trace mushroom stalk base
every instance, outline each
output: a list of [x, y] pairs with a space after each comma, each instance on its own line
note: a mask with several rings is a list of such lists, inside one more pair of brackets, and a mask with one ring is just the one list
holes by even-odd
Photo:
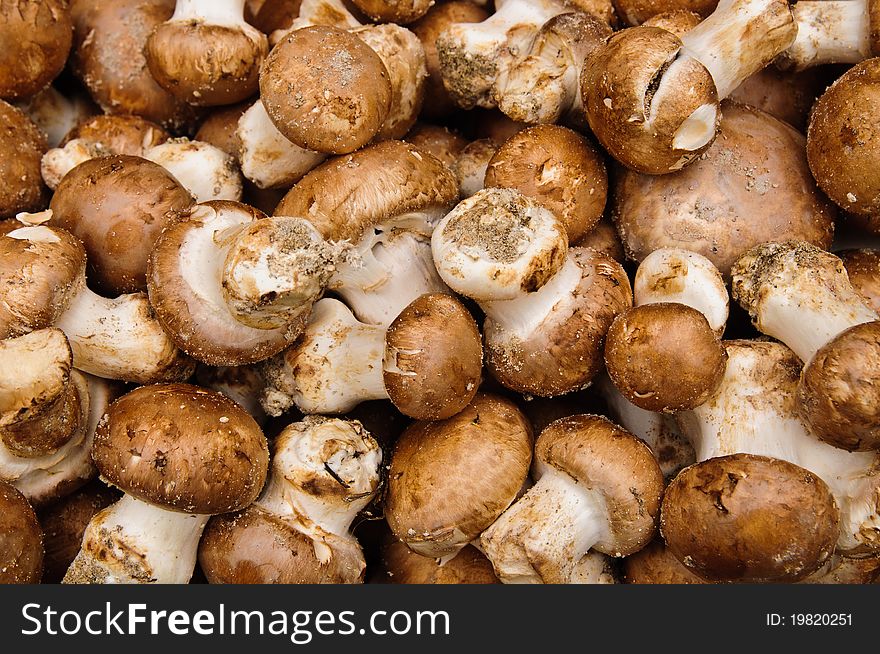
[[481, 537], [482, 548], [492, 563], [499, 578], [505, 583], [573, 583], [577, 565], [595, 543], [603, 539], [608, 531], [607, 509], [601, 495], [579, 485], [567, 474], [551, 468], [546, 471], [538, 482], [519, 500], [508, 509]]
[[155, 506], [126, 495], [117, 502], [93, 517], [85, 531], [81, 548], [61, 583], [72, 584], [114, 584], [155, 583], [184, 584], [189, 582], [196, 562], [198, 543], [209, 516], [180, 513]]

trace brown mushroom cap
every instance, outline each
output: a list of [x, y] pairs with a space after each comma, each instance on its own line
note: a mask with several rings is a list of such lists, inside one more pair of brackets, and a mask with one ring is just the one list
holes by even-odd
[[288, 28], [294, 19], [299, 16], [302, 0], [246, 0], [244, 11], [245, 20], [265, 34], [269, 35], [276, 30]]
[[535, 445], [535, 466], [542, 476], [549, 469], [554, 469], [572, 477], [579, 485], [602, 494], [607, 507], [609, 526], [608, 538], [601, 538], [593, 547], [596, 551], [615, 556], [626, 556], [644, 547], [654, 535], [664, 484], [663, 475], [651, 450], [645, 443], [602, 416], [581, 414], [558, 419], [542, 431]]
[[30, 584], [39, 583], [43, 569], [43, 533], [33, 509], [23, 495], [12, 486], [0, 479], [0, 584]]
[[438, 159], [452, 170], [459, 155], [468, 144], [468, 140], [448, 128], [424, 123], [418, 123], [407, 133], [404, 140]]
[[800, 412], [816, 436], [833, 445], [851, 451], [880, 450], [880, 320], [857, 325], [846, 330], [818, 350], [803, 371], [799, 388]]
[[434, 0], [351, 0], [353, 4], [367, 16], [375, 22], [391, 22], [403, 25], [410, 23], [422, 17], [434, 3]]
[[704, 315], [691, 307], [680, 303], [664, 302], [634, 307], [617, 316], [608, 331], [605, 342], [605, 362], [610, 377], [617, 388], [633, 404], [648, 411], [671, 413], [694, 408], [706, 401], [722, 381], [726, 365], [727, 356], [718, 334], [713, 331]]
[[768, 241], [793, 239], [804, 240], [824, 249], [830, 248], [836, 209], [820, 192], [810, 174], [804, 154], [804, 137], [788, 125], [756, 109], [725, 102], [719, 137], [705, 155], [683, 171], [659, 177], [620, 170], [613, 184], [613, 217], [629, 257], [639, 262], [652, 251], [665, 247], [681, 247], [705, 255], [726, 277], [735, 260], [751, 247]]
[[40, 238], [16, 238], [7, 234], [0, 237], [0, 334], [0, 338], [8, 338], [51, 326], [66, 309], [75, 294], [79, 292], [85, 280], [86, 254], [82, 244], [78, 239], [62, 229], [43, 226], [29, 229], [20, 224], [18, 228], [30, 232], [38, 228], [44, 235]]
[[59, 583], [79, 551], [86, 526], [94, 515], [114, 502], [118, 499], [118, 493], [98, 482], [94, 482], [71, 495], [40, 511], [39, 521], [43, 531], [45, 551], [43, 583]]
[[[671, 11], [655, 14], [646, 20], [638, 22], [645, 26], [657, 27], [670, 32], [680, 38], [688, 31], [694, 28], [702, 21], [704, 17], [697, 13], [688, 9], [676, 9]], [[716, 0], [710, 0], [714, 6]]]
[[0, 51], [0, 98], [11, 100], [23, 99], [34, 95], [47, 86], [64, 68], [72, 44], [73, 30], [68, 4], [65, 0], [43, 0], [39, 2], [9, 1], [0, 2], [0, 43], [4, 44]]
[[357, 243], [366, 230], [388, 218], [401, 214], [437, 208], [450, 209], [458, 199], [458, 184], [452, 172], [437, 159], [412, 145], [401, 141], [385, 141], [370, 146], [350, 155], [333, 158], [311, 171], [286, 194], [275, 210], [275, 216], [293, 216], [307, 218], [325, 239], [334, 241], [347, 240]]
[[535, 198], [558, 216], [565, 225], [570, 243], [577, 241], [593, 228], [604, 211], [608, 188], [607, 171], [602, 157], [589, 141], [572, 130], [557, 125], [538, 125], [521, 131], [506, 141], [497, 151], [489, 162], [484, 181], [486, 187], [501, 187], [514, 188], [526, 195]]
[[65, 228], [84, 242], [88, 256], [88, 281], [95, 289], [112, 297], [120, 294], [146, 290], [146, 266], [151, 251], [161, 231], [177, 214], [190, 208], [194, 202], [188, 191], [164, 168], [146, 159], [125, 155], [117, 155], [89, 160], [77, 166], [66, 175], [58, 186], [50, 204], [53, 214], [50, 224]]
[[767, 66], [747, 79], [729, 95], [730, 99], [738, 103], [752, 106], [790, 124], [802, 132], [806, 131], [810, 112], [816, 100], [826, 88], [828, 81], [825, 72], [816, 68], [799, 71], [782, 71], [774, 66]]
[[73, 3], [71, 9], [74, 25], [74, 47], [71, 59], [73, 70], [86, 86], [95, 102], [106, 112], [139, 115], [174, 130], [186, 128], [194, 123], [198, 114], [197, 110], [164, 90], [150, 74], [143, 52], [147, 39], [154, 28], [171, 17], [176, 3], [172, 0], [115, 0], [111, 2], [82, 1]]
[[272, 49], [263, 66], [260, 76], [260, 95], [267, 112], [276, 128], [297, 146], [310, 150], [335, 154], [349, 153], [365, 145], [379, 132], [391, 107], [392, 91], [388, 72], [376, 52], [356, 35], [334, 27], [314, 26], [295, 30]]
[[35, 125], [23, 112], [0, 99], [0, 219], [10, 218], [23, 211], [30, 212], [37, 211], [45, 207], [48, 196], [40, 171], [40, 161], [48, 146], [46, 138]]
[[75, 139], [80, 139], [93, 143], [100, 143], [106, 154], [117, 154], [141, 156], [146, 149], [160, 144], [172, 137], [166, 130], [156, 123], [136, 115], [105, 114], [95, 116], [73, 128], [63, 139], [61, 146]]
[[249, 107], [249, 103], [241, 103], [224, 107], [219, 107], [212, 111], [202, 123], [195, 135], [194, 140], [208, 143], [219, 148], [234, 158], [238, 162], [240, 156], [241, 142], [237, 132], [239, 119]]
[[210, 583], [260, 584], [362, 583], [365, 566], [362, 553], [355, 540], [324, 533], [322, 543], [333, 551], [328, 563], [322, 563], [316, 555], [314, 542], [309, 536], [294, 528], [291, 524], [256, 505], [251, 505], [239, 513], [216, 516], [209, 521], [199, 545], [199, 563]]
[[113, 402], [94, 435], [93, 459], [103, 477], [110, 483], [140, 500], [178, 511], [199, 514], [214, 514], [240, 510], [254, 501], [261, 491], [266, 478], [269, 458], [266, 440], [256, 422], [236, 403], [222, 394], [186, 384], [157, 384], [138, 388]]
[[835, 253], [842, 260], [851, 284], [854, 288], [865, 301], [866, 305], [880, 314], [880, 250], [872, 249], [851, 249]]
[[692, 572], [674, 557], [660, 538], [653, 541], [641, 550], [623, 559], [624, 578], [627, 584], [704, 584], [709, 583]]
[[[670, 64], [682, 47], [681, 40], [671, 32], [655, 27], [635, 27], [615, 33], [603, 46], [593, 51], [584, 67], [580, 82], [583, 101], [590, 126], [597, 139], [612, 156], [630, 169], [649, 174], [665, 174], [679, 169], [691, 162], [710, 147], [713, 138], [704, 138], [703, 129], [712, 129], [712, 137], [718, 123], [718, 96], [712, 76], [702, 63], [691, 57], [680, 57]], [[701, 131], [693, 134], [702, 145], [693, 149], [684, 147], [686, 138], [679, 147], [679, 137], [690, 131], [685, 123], [699, 110], [706, 113], [706, 120], [699, 120], [693, 125], [700, 125]]]
[[396, 444], [389, 471], [385, 510], [388, 523], [395, 535], [411, 549], [426, 556], [440, 556], [453, 553], [478, 536], [512, 503], [527, 477], [532, 451], [532, 432], [528, 421], [512, 402], [497, 396], [478, 393], [469, 406], [452, 418], [434, 422], [417, 421], [405, 431]]
[[441, 565], [436, 559], [420, 555], [412, 551], [404, 544], [392, 536], [385, 539], [381, 549], [380, 570], [369, 580], [373, 583], [410, 584], [496, 584], [500, 583], [488, 558], [474, 546], [468, 544], [452, 558]]
[[433, 5], [424, 16], [410, 25], [410, 29], [421, 41], [424, 46], [429, 76], [426, 83], [425, 100], [422, 116], [429, 119], [441, 119], [451, 114], [457, 108], [444, 87], [440, 69], [440, 63], [436, 45], [436, 38], [452, 23], [476, 23], [484, 21], [489, 15], [485, 9], [467, 0], [451, 0]]
[[571, 245], [583, 248], [591, 248], [605, 254], [620, 263], [624, 262], [626, 258], [624, 248], [616, 229], [611, 221], [603, 216], [596, 224], [596, 225], [579, 240]]
[[614, 0], [614, 5], [617, 13], [627, 25], [636, 26], [647, 22], [654, 17], [660, 14], [683, 11], [689, 13], [693, 12], [703, 18], [709, 16], [716, 8], [719, 0]]
[[819, 569], [831, 554], [838, 537], [839, 510], [827, 485], [811, 472], [785, 461], [746, 454], [736, 454], [707, 460], [684, 469], [670, 484], [666, 490], [661, 513], [661, 530], [671, 552], [692, 571], [710, 581], [744, 582], [748, 583], [796, 581]]
[[451, 417], [466, 407], [472, 400], [480, 383], [482, 368], [482, 346], [480, 334], [474, 319], [464, 306], [453, 296], [440, 293], [423, 295], [406, 307], [391, 324], [386, 332], [383, 377], [385, 387], [391, 400], [402, 413], [419, 420], [438, 420]]

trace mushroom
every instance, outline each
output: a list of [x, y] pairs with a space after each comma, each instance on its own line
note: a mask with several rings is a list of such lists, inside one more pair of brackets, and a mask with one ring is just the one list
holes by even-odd
[[81, 243], [69, 233], [59, 228], [43, 225], [23, 226], [0, 237], [0, 338], [9, 338], [54, 325], [64, 331], [72, 349], [74, 367], [97, 376], [140, 383], [184, 379], [192, 373], [193, 363], [178, 350], [156, 320], [144, 293], [127, 294], [111, 300], [97, 295], [85, 286], [86, 253]]
[[32, 584], [39, 583], [43, 572], [43, 534], [33, 509], [22, 494], [7, 483], [0, 480], [0, 584]]
[[801, 413], [813, 432], [824, 441], [847, 450], [856, 451], [880, 448], [880, 386], [878, 358], [880, 354], [880, 324], [877, 313], [867, 307], [849, 282], [842, 262], [835, 256], [807, 243], [790, 241], [782, 243], [768, 243], [751, 249], [739, 259], [732, 269], [734, 298], [748, 311], [754, 324], [760, 331], [785, 343], [805, 364], [798, 393]]
[[15, 100], [29, 98], [45, 88], [64, 68], [72, 44], [73, 30], [68, 3], [64, 0], [46, 0], [39, 2], [3, 2], [0, 6], [0, 42], [4, 43], [0, 56], [0, 99]]
[[667, 247], [683, 248], [704, 255], [727, 277], [734, 260], [751, 247], [771, 240], [800, 239], [827, 249], [831, 244], [836, 210], [815, 185], [806, 162], [803, 136], [788, 125], [756, 109], [724, 102], [719, 138], [694, 164], [677, 173], [661, 176], [645, 175], [622, 169], [613, 178], [613, 217], [629, 258], [640, 261], [655, 250]]
[[40, 173], [40, 160], [47, 148], [46, 138], [26, 115], [20, 110], [7, 103], [0, 100], [0, 219], [11, 218], [20, 212], [37, 211], [45, 208], [48, 197]]
[[592, 53], [581, 78], [581, 92], [590, 127], [598, 140], [613, 157], [632, 170], [650, 174], [665, 174], [686, 167], [707, 150], [715, 139], [721, 112], [719, 102], [791, 44], [797, 31], [787, 2], [783, 0], [721, 0], [712, 15], [680, 37], [657, 27], [636, 27], [620, 31]]
[[810, 433], [798, 415], [798, 385], [802, 364], [794, 353], [779, 342], [743, 341], [724, 341], [729, 360], [722, 384], [703, 405], [677, 415], [680, 429], [695, 447], [697, 461], [737, 453], [746, 453], [777, 458], [805, 468], [822, 479], [828, 486], [840, 511], [840, 526], [836, 551], [847, 556], [862, 556], [880, 553], [880, 455], [874, 452], [847, 452], [823, 442]]
[[480, 550], [471, 545], [467, 545], [454, 556], [445, 562], [417, 554], [395, 538], [391, 536], [384, 539], [381, 552], [380, 568], [369, 582], [374, 583], [407, 584], [496, 584], [501, 583], [494, 573], [491, 563]]
[[790, 124], [802, 133], [806, 132], [810, 113], [815, 101], [824, 91], [828, 84], [827, 71], [819, 69], [811, 69], [804, 71], [782, 71], [773, 66], [768, 66], [748, 78], [730, 94], [730, 99], [735, 102], [752, 106]]
[[193, 199], [187, 190], [163, 167], [139, 157], [117, 155], [91, 159], [79, 165], [64, 176], [50, 202], [52, 213], [50, 225], [64, 228], [83, 241], [88, 255], [88, 281], [94, 290], [113, 295], [146, 290], [146, 266], [149, 255], [161, 231], [180, 212], [185, 211], [193, 205]]
[[868, 227], [874, 233], [880, 233], [880, 177], [877, 163], [880, 150], [880, 139], [869, 117], [877, 110], [876, 83], [880, 76], [880, 58], [873, 58], [856, 65], [835, 81], [814, 105], [807, 133], [807, 155], [811, 171], [822, 190], [837, 204], [847, 211], [868, 218]]
[[44, 180], [51, 190], [56, 189], [64, 176], [76, 166], [91, 159], [112, 155], [127, 155], [143, 157], [146, 150], [167, 140], [170, 136], [162, 127], [141, 117], [109, 114], [96, 116], [78, 125], [67, 134], [59, 146], [48, 150], [41, 160], [41, 172]]
[[218, 393], [183, 384], [162, 384], [139, 387], [115, 401], [98, 427], [92, 456], [103, 478], [126, 494], [117, 502], [95, 515], [85, 530], [80, 550], [64, 577], [64, 583], [188, 583], [195, 565], [199, 539], [210, 515], [240, 510], [258, 498], [266, 478], [269, 454], [265, 438], [255, 421], [233, 401]]
[[459, 203], [437, 226], [432, 237], [433, 260], [442, 279], [456, 292], [477, 301], [485, 314], [484, 330], [487, 364], [492, 375], [508, 389], [548, 398], [585, 387], [599, 370], [604, 336], [615, 316], [632, 304], [632, 294], [626, 273], [616, 261], [594, 250], [568, 247], [563, 224], [548, 209], [513, 189], [488, 188]]
[[424, 294], [406, 307], [387, 329], [358, 322], [347, 307], [335, 299], [322, 299], [315, 304], [305, 331], [296, 344], [263, 364], [261, 369], [267, 383], [261, 399], [263, 408], [276, 417], [294, 405], [304, 413], [344, 413], [366, 400], [389, 399], [402, 414], [420, 420], [437, 420], [451, 417], [469, 405], [478, 389], [482, 370], [482, 349], [479, 331], [471, 315], [452, 295]]
[[626, 584], [665, 584], [688, 585], [710, 583], [691, 571], [675, 558], [659, 537], [639, 551], [623, 559], [624, 577]]
[[428, 77], [425, 90], [425, 101], [421, 116], [430, 120], [440, 120], [450, 116], [457, 109], [444, 86], [436, 43], [437, 37], [451, 25], [455, 23], [476, 23], [486, 20], [490, 14], [476, 3], [465, 0], [450, 0], [435, 4], [428, 9], [424, 16], [409, 25], [409, 29], [421, 40], [425, 52]]
[[349, 531], [351, 522], [380, 489], [382, 452], [373, 438], [358, 422], [315, 416], [310, 416], [285, 428], [276, 440], [270, 475], [262, 494], [241, 513], [218, 516], [211, 520], [199, 548], [199, 564], [211, 583], [360, 583], [366, 567], [360, 545]]
[[689, 570], [710, 581], [757, 583], [790, 582], [802, 579], [819, 569], [831, 557], [838, 534], [839, 512], [828, 486], [816, 475], [793, 464], [773, 458], [748, 454], [736, 454], [706, 460], [684, 469], [666, 488], [661, 510], [660, 529], [669, 549]]
[[580, 80], [589, 55], [611, 36], [612, 31], [607, 21], [588, 13], [572, 12], [557, 15], [546, 21], [522, 56], [500, 71], [492, 90], [493, 98], [499, 108], [513, 120], [531, 124], [548, 124], [562, 121], [581, 127], [586, 127], [587, 121], [580, 90]]
[[158, 164], [171, 173], [199, 204], [211, 200], [225, 200], [240, 201], [242, 194], [243, 181], [234, 157], [217, 147], [208, 143], [184, 138], [175, 138], [144, 150], [143, 158]]
[[572, 243], [573, 246], [584, 248], [591, 248], [605, 254], [620, 263], [624, 263], [626, 258], [623, 245], [619, 236], [611, 220], [606, 217], [601, 217], [591, 230], [585, 234], [578, 240]]
[[177, 0], [173, 15], [166, 21], [156, 26], [149, 35], [144, 46], [144, 57], [151, 73], [159, 85], [179, 100], [198, 106], [209, 106], [231, 104], [244, 100], [257, 92], [260, 67], [268, 51], [268, 38], [258, 30], [245, 22], [243, 15], [245, 0]]
[[451, 169], [454, 169], [455, 163], [462, 151], [469, 143], [467, 139], [457, 133], [445, 127], [424, 123], [418, 123], [407, 133], [404, 140], [438, 159]]
[[198, 364], [193, 378], [196, 384], [202, 387], [222, 393], [237, 403], [249, 413], [260, 426], [264, 427], [268, 417], [260, 404], [260, 395], [265, 386], [265, 381], [259, 370], [254, 366], [243, 365], [239, 366], [210, 366], [203, 364]]
[[241, 142], [237, 132], [239, 121], [244, 113], [251, 105], [245, 101], [237, 104], [217, 107], [204, 119], [195, 135], [194, 140], [208, 143], [222, 150], [234, 158], [238, 165], [240, 156]]
[[472, 142], [465, 146], [456, 158], [453, 168], [458, 179], [459, 191], [461, 199], [466, 199], [474, 195], [485, 187], [485, 176], [490, 162], [500, 147], [499, 142], [489, 138], [483, 138]]
[[26, 101], [17, 102], [17, 106], [37, 125], [38, 129], [46, 135], [49, 147], [54, 148], [58, 146], [66, 135], [80, 124], [88, 120], [96, 113], [97, 109], [85, 93], [80, 89], [60, 91], [54, 86], [49, 86], [44, 89]]
[[863, 248], [861, 249], [852, 249], [835, 252], [842, 261], [846, 270], [850, 283], [863, 300], [867, 306], [876, 312], [880, 313], [880, 250]]
[[615, 10], [626, 25], [635, 26], [646, 24], [660, 26], [653, 19], [659, 15], [675, 13], [694, 13], [700, 20], [707, 17], [715, 10], [718, 3], [717, 0], [664, 0], [660, 3], [656, 0], [614, 0]]
[[570, 243], [575, 243], [587, 234], [596, 224], [604, 211], [608, 188], [607, 173], [602, 156], [588, 140], [572, 130], [557, 125], [540, 125], [522, 130], [503, 143], [489, 161], [484, 180], [485, 187], [513, 188], [537, 200], [562, 220]]
[[352, 4], [372, 20], [378, 23], [395, 23], [403, 25], [410, 23], [422, 17], [434, 3], [434, 0], [351, 0]]
[[86, 87], [94, 100], [106, 113], [138, 115], [175, 131], [188, 128], [196, 122], [198, 111], [183, 101], [176, 98], [158, 84], [149, 71], [143, 50], [149, 36], [156, 27], [171, 17], [174, 10], [174, 0], [116, 0], [112, 2], [97, 0], [78, 0], [70, 6], [74, 24], [74, 43], [71, 59], [72, 70]]
[[346, 30], [360, 27], [365, 23], [352, 13], [351, 9], [352, 5], [341, 0], [302, 0], [298, 15], [284, 27], [277, 29], [270, 34], [270, 42], [273, 47], [289, 36], [292, 32], [306, 27], [317, 26], [328, 26]]
[[688, 9], [676, 9], [655, 14], [646, 20], [629, 24], [634, 25], [642, 24], [641, 25], [661, 28], [674, 34], [680, 38], [683, 35], [701, 23], [703, 19], [711, 13], [717, 7], [717, 2], [713, 1], [707, 11], [704, 10], [705, 16]]
[[536, 442], [533, 474], [537, 482], [480, 536], [481, 547], [493, 564], [497, 575], [505, 583], [572, 583], [575, 565], [592, 549], [616, 557], [626, 556], [644, 547], [653, 537], [663, 491], [663, 478], [654, 456], [643, 442], [601, 416], [583, 414], [557, 420], [542, 431]]
[[516, 498], [526, 480], [532, 456], [533, 435], [528, 420], [511, 401], [498, 396], [478, 393], [469, 406], [453, 417], [439, 421], [416, 421], [404, 432], [395, 445], [388, 473], [385, 515], [393, 534], [413, 551], [424, 556], [451, 558], [488, 528]]

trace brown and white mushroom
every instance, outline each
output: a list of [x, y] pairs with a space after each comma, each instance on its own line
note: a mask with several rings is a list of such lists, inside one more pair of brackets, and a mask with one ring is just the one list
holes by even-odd
[[663, 478], [654, 456], [644, 443], [603, 417], [583, 414], [557, 420], [542, 431], [536, 442], [533, 473], [536, 483], [481, 535], [480, 544], [504, 583], [572, 583], [576, 565], [591, 549], [616, 557], [626, 556], [642, 548], [653, 538], [663, 490]]
[[467, 199], [485, 187], [485, 177], [490, 162], [500, 147], [500, 143], [490, 138], [481, 138], [466, 145], [457, 157], [453, 167], [458, 180], [460, 199]]
[[85, 122], [95, 114], [97, 109], [83, 89], [65, 89], [64, 94], [54, 86], [49, 86], [26, 101], [15, 103], [29, 117], [46, 136], [49, 148], [56, 148], [68, 133], [81, 123]]
[[499, 584], [491, 563], [480, 550], [471, 545], [465, 546], [454, 556], [445, 562], [415, 553], [393, 536], [390, 535], [383, 540], [381, 551], [380, 568], [369, 581], [373, 583], [402, 584]]
[[850, 451], [880, 449], [880, 338], [880, 317], [865, 304], [849, 282], [842, 261], [833, 255], [803, 242], [766, 243], [750, 250], [739, 259], [732, 269], [734, 298], [748, 311], [754, 324], [760, 331], [785, 343], [805, 363], [798, 393], [801, 413], [813, 432], [822, 440]]
[[512, 189], [488, 188], [459, 203], [438, 225], [432, 237], [433, 260], [442, 279], [456, 292], [476, 300], [485, 313], [484, 331], [487, 365], [493, 376], [507, 388], [532, 395], [552, 397], [585, 387], [601, 367], [604, 336], [616, 315], [633, 304], [630, 284], [623, 268], [616, 261], [594, 250], [568, 247], [563, 223], [540, 203]]
[[430, 154], [441, 161], [448, 167], [454, 170], [455, 163], [462, 151], [470, 143], [467, 139], [449, 128], [427, 123], [416, 123], [406, 135], [403, 140]]
[[591, 128], [597, 139], [613, 157], [632, 170], [650, 174], [664, 174], [686, 167], [707, 150], [715, 139], [721, 114], [719, 103], [751, 75], [761, 69], [793, 42], [797, 30], [787, 2], [780, 0], [721, 0], [712, 15], [680, 37], [660, 28], [639, 26], [618, 32], [592, 54], [581, 79], [583, 102]]
[[0, 584], [38, 584], [42, 578], [44, 553], [42, 530], [32, 507], [21, 493], [4, 481], [0, 480]]
[[480, 383], [482, 367], [482, 349], [479, 331], [471, 315], [452, 295], [428, 294], [416, 299], [386, 328], [357, 321], [347, 307], [339, 301], [327, 298], [316, 303], [303, 334], [295, 344], [263, 365], [262, 373], [267, 382], [261, 403], [270, 415], [279, 415], [294, 405], [305, 414], [347, 412], [363, 401], [388, 398], [402, 414], [420, 420], [436, 420], [452, 417], [471, 402]]
[[237, 201], [241, 200], [243, 189], [243, 181], [234, 157], [217, 147], [205, 142], [183, 138], [174, 138], [144, 150], [143, 157], [163, 167], [200, 203], [212, 200], [226, 200]]
[[614, 0], [614, 5], [618, 15], [626, 25], [635, 26], [645, 24], [654, 25], [668, 29], [662, 25], [658, 25], [653, 19], [662, 14], [686, 13], [695, 14], [700, 21], [708, 16], [716, 9], [717, 0]]
[[876, 312], [880, 313], [880, 250], [863, 248], [861, 249], [850, 249], [834, 253], [842, 260], [851, 284], [856, 291], [860, 295], [868, 306]]
[[80, 550], [64, 577], [64, 583], [188, 583], [195, 565], [198, 543], [210, 515], [241, 510], [257, 498], [266, 479], [269, 454], [265, 438], [255, 421], [233, 401], [218, 393], [183, 384], [143, 386], [114, 401], [98, 428], [92, 455], [103, 478], [126, 493], [122, 499], [94, 516], [85, 531]]
[[219, 392], [232, 399], [248, 412], [260, 426], [264, 427], [268, 417], [260, 404], [260, 396], [265, 386], [265, 380], [256, 366], [243, 365], [237, 366], [210, 366], [199, 363], [193, 377], [194, 383], [202, 387]]
[[360, 546], [349, 530], [356, 516], [374, 497], [381, 485], [382, 450], [359, 422], [316, 416], [310, 416], [285, 428], [276, 440], [269, 478], [261, 495], [242, 512], [215, 517], [208, 525], [199, 547], [199, 564], [211, 583], [357, 583], [362, 581], [366, 566]]
[[32, 121], [20, 110], [0, 99], [0, 219], [11, 218], [20, 212], [32, 212], [44, 209], [49, 198], [40, 173], [40, 160], [47, 148], [46, 138]]

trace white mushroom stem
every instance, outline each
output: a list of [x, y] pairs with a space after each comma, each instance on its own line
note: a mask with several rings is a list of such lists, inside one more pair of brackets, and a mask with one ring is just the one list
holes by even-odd
[[873, 56], [872, 52], [867, 0], [807, 0], [796, 3], [792, 9], [798, 29], [796, 40], [777, 60], [777, 65], [784, 68], [789, 67], [799, 70], [818, 65], [834, 63], [857, 63]]
[[681, 54], [694, 58], [701, 62], [710, 73], [715, 83], [719, 100], [725, 98], [746, 79], [763, 68], [794, 41], [797, 30], [787, 2], [783, 0], [721, 0], [714, 12], [697, 26], [680, 37], [683, 44]]
[[200, 141], [191, 141], [186, 138], [175, 138], [148, 149], [143, 153], [143, 157], [160, 165], [173, 175], [195, 199], [197, 203], [213, 200], [225, 200], [240, 201], [242, 194], [242, 180], [234, 158], [216, 146]]
[[127, 494], [119, 501], [95, 515], [86, 528], [80, 550], [61, 583], [133, 584], [137, 583], [188, 584], [195, 566], [199, 539], [210, 516], [189, 514], [168, 510], [139, 500]]
[[268, 361], [263, 369], [268, 385], [264, 395], [263, 405], [269, 415], [279, 415], [295, 404], [304, 414], [345, 413], [364, 401], [389, 398], [383, 380], [383, 361], [385, 350], [385, 327], [360, 323], [345, 305], [334, 299], [322, 299], [315, 304], [304, 334], [292, 349]]
[[481, 536], [480, 541], [484, 552], [491, 561], [500, 580], [505, 583], [569, 583], [575, 573], [577, 565], [594, 544], [611, 536], [606, 503], [601, 493], [579, 485], [572, 477], [551, 467], [539, 465], [540, 478], [535, 485], [496, 520]]
[[815, 473], [828, 484], [840, 510], [841, 530], [838, 548], [845, 551], [864, 546], [880, 551], [880, 456], [875, 452], [850, 452], [825, 443], [811, 434], [796, 414], [797, 375], [773, 374], [773, 365], [780, 369], [783, 362], [768, 362], [768, 357], [782, 359], [787, 350], [780, 344], [741, 342], [734, 341], [727, 344], [728, 362], [724, 378], [716, 393], [704, 404], [690, 411], [680, 413], [677, 417], [681, 430], [695, 447], [697, 461], [738, 453], [768, 456], [788, 461]]
[[194, 22], [227, 27], [239, 28], [248, 33], [256, 30], [244, 20], [244, 12], [245, 0], [177, 0], [174, 12], [168, 22]]
[[242, 174], [260, 188], [286, 188], [297, 182], [308, 172], [326, 159], [327, 155], [303, 149], [289, 141], [274, 125], [268, 115], [262, 102], [258, 101], [239, 117], [236, 133], [241, 143], [239, 157]]
[[709, 259], [697, 253], [677, 248], [663, 248], [653, 252], [644, 259], [638, 267], [633, 285], [635, 306], [665, 302], [674, 302], [689, 306], [701, 312], [707, 319], [711, 328], [720, 336], [724, 331], [729, 313], [729, 297], [722, 275]]

